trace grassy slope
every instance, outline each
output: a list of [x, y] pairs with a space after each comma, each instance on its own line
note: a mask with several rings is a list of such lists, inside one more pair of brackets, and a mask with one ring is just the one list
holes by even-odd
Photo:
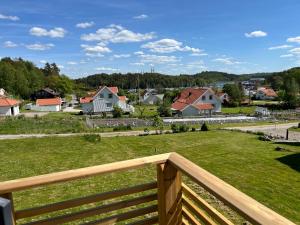
[[243, 106], [241, 107], [222, 107], [222, 113], [231, 114], [254, 114], [255, 112], [256, 106]]
[[[95, 165], [116, 161], [161, 153], [175, 151], [183, 155], [197, 164], [204, 168], [283, 215], [300, 224], [300, 173], [275, 159], [300, 152], [299, 147], [286, 147], [293, 152], [278, 152], [273, 150], [277, 145], [267, 142], [258, 141], [255, 135], [224, 131], [202, 132], [144, 137], [129, 137], [103, 138], [99, 144], [87, 142], [82, 138], [75, 137], [65, 138], [53, 138], [14, 140], [0, 141], [0, 181], [63, 170]], [[18, 192], [16, 199], [17, 207], [27, 207], [47, 202], [52, 202], [80, 195], [83, 191], [87, 194], [109, 190], [155, 179], [155, 169], [152, 167], [147, 169], [120, 173], [61, 184], [48, 186], [47, 188], [39, 188], [33, 193], [32, 191]], [[31, 198], [34, 193], [35, 198]]]

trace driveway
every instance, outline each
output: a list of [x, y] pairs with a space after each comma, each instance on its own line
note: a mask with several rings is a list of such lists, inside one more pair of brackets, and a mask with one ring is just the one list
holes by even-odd
[[[298, 123], [288, 123], [287, 124], [283, 124], [265, 125], [253, 126], [233, 127], [229, 127], [224, 129], [233, 130], [238, 130], [246, 132], [246, 131], [257, 132], [262, 132], [267, 135], [274, 136], [272, 137], [276, 137], [279, 139], [284, 139], [286, 136], [286, 130], [294, 126], [298, 126]], [[300, 141], [300, 132], [290, 131], [289, 132], [289, 140], [294, 141]]]

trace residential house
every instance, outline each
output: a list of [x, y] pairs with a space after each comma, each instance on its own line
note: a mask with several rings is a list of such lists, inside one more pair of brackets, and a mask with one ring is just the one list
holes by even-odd
[[20, 101], [18, 101], [18, 100], [5, 97], [0, 97], [0, 116], [15, 116], [19, 114], [19, 109]]
[[256, 99], [261, 100], [273, 100], [278, 97], [277, 93], [271, 88], [267, 87], [262, 87], [258, 89], [256, 95]]
[[107, 112], [111, 112], [113, 111], [113, 107], [116, 106], [120, 107], [124, 112], [130, 112], [128, 113], [134, 112], [134, 107], [126, 103], [127, 99], [126, 96], [118, 96], [118, 87], [111, 87], [103, 86], [98, 89], [98, 90], [93, 96], [89, 96], [81, 98], [80, 101], [82, 108], [83, 113], [88, 114], [94, 114]]
[[0, 88], [0, 97], [5, 97], [6, 95], [6, 91], [2, 88]]
[[40, 111], [55, 112], [59, 112], [61, 109], [62, 99], [60, 98], [50, 98], [46, 99], [37, 99], [36, 101], [36, 105], [32, 106], [32, 110]]
[[158, 94], [156, 90], [154, 89], [146, 89], [142, 95], [141, 97], [141, 101], [145, 104], [149, 104], [151, 105], [156, 104], [162, 101], [163, 101], [164, 94]]
[[223, 92], [220, 92], [216, 94], [219, 98], [222, 104], [227, 103], [228, 103], [230, 99], [229, 100], [229, 95], [228, 94]]
[[48, 88], [44, 88], [39, 90], [34, 93], [31, 97], [33, 100], [40, 99], [47, 99], [56, 98], [60, 97], [60, 93], [57, 92], [47, 87]]
[[216, 112], [221, 112], [221, 101], [210, 88], [185, 88], [175, 100], [171, 107], [172, 111], [176, 114], [180, 116], [189, 116], [210, 115]]

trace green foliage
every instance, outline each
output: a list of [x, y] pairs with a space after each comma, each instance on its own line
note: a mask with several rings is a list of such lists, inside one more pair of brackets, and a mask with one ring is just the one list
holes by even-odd
[[172, 124], [171, 127], [171, 129], [173, 133], [177, 133], [188, 132], [190, 128], [189, 127], [188, 125], [184, 124], [179, 124], [181, 125], [177, 124]]
[[175, 133], [179, 133], [179, 125], [177, 124], [172, 124], [171, 127], [172, 132]]
[[206, 123], [203, 123], [201, 127], [201, 131], [208, 131], [209, 130], [208, 127]]
[[131, 125], [119, 125], [115, 127], [114, 126], [113, 131], [125, 131], [132, 130], [132, 129]]
[[196, 131], [196, 128], [194, 127], [192, 127], [191, 131], [194, 132]]
[[162, 118], [160, 116], [156, 115], [153, 119], [153, 121], [152, 125], [155, 129], [157, 131], [159, 130], [162, 134], [163, 128], [164, 130], [163, 122]]
[[240, 88], [238, 84], [225, 84], [223, 88], [223, 92], [227, 93], [230, 97], [230, 103], [237, 105], [239, 105], [243, 99], [243, 91], [241, 87]]
[[168, 117], [172, 116], [172, 112], [171, 110], [170, 103], [167, 101], [165, 101], [159, 105], [157, 109], [158, 114], [162, 117]]
[[97, 134], [85, 134], [83, 137], [85, 141], [91, 142], [94, 143], [101, 142], [101, 135]]
[[113, 112], [112, 113], [114, 118], [121, 118], [123, 113], [122, 109], [118, 106], [115, 105], [113, 108]]

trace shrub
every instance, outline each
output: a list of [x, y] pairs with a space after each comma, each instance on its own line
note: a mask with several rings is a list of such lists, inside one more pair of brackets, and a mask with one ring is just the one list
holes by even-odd
[[189, 130], [189, 126], [185, 124], [181, 124], [183, 125], [180, 125], [179, 130], [179, 132], [188, 132]]
[[123, 131], [132, 130], [132, 129], [131, 125], [119, 125], [115, 127], [114, 126], [113, 131]]
[[298, 123], [298, 128], [300, 128], [300, 123]]
[[18, 115], [18, 117], [17, 118], [21, 120], [24, 120], [25, 119], [25, 115]]
[[195, 126], [194, 128], [193, 126], [191, 129], [192, 132], [195, 132], [196, 130]]
[[209, 130], [208, 127], [206, 123], [203, 123], [201, 127], [201, 131], [208, 131]]
[[149, 135], [150, 131], [147, 127], [146, 129], [145, 127], [144, 132], [146, 135]]
[[101, 136], [97, 134], [87, 134], [82, 137], [86, 140], [86, 141], [94, 143], [102, 141], [101, 140]]
[[172, 124], [171, 127], [172, 132], [175, 133], [179, 133], [179, 126], [176, 124]]
[[114, 118], [118, 118], [122, 117], [123, 112], [121, 108], [117, 106], [114, 106], [113, 108], [113, 112], [112, 113]]

